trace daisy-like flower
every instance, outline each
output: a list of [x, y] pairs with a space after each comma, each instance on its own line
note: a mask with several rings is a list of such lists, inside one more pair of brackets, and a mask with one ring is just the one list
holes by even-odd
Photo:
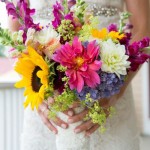
[[88, 85], [88, 86], [93, 88], [94, 87], [98, 84], [100, 84], [100, 78], [97, 72], [100, 68], [102, 64], [101, 61], [97, 60], [99, 53], [99, 47], [100, 46], [96, 45], [96, 41], [89, 42], [87, 45], [88, 46], [83, 46], [81, 42], [82, 41], [79, 41], [78, 37], [75, 37], [71, 46], [69, 43], [67, 43], [60, 48], [53, 56], [53, 59], [57, 62], [66, 67], [67, 67], [66, 74], [69, 78], [69, 84], [71, 89], [77, 89], [78, 92], [82, 92], [80, 91], [82, 90], [84, 85]]
[[127, 73], [127, 69], [130, 68], [130, 63], [131, 62], [127, 61], [129, 57], [129, 56], [124, 54], [126, 53], [125, 47], [124, 45], [116, 44], [110, 39], [109, 39], [106, 41], [101, 42], [101, 51], [100, 56], [103, 64], [101, 70], [102, 68], [102, 71], [109, 73], [115, 73], [119, 78], [121, 74], [122, 75], [126, 75]]
[[26, 107], [30, 104], [32, 109], [37, 108], [41, 104], [44, 99], [44, 94], [45, 90], [48, 86], [48, 81], [49, 69], [47, 64], [44, 60], [32, 47], [28, 47], [28, 54], [22, 54], [22, 58], [21, 56], [15, 66], [16, 73], [17, 72], [22, 75], [22, 80], [16, 83], [15, 86], [18, 88], [25, 88], [25, 90], [24, 95], [26, 96], [26, 100], [24, 104], [24, 107]]

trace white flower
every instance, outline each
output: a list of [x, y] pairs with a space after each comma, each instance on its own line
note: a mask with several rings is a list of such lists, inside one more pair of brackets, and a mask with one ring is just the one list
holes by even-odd
[[59, 35], [53, 28], [49, 26], [50, 27], [45, 27], [45, 28], [41, 30], [36, 32], [35, 35], [35, 40], [37, 41], [42, 45], [46, 45], [51, 42], [52, 39], [57, 39], [59, 41], [60, 40], [60, 36]]
[[36, 30], [32, 28], [29, 28], [27, 32], [27, 37], [25, 45], [27, 45], [33, 42], [34, 38], [34, 33], [35, 35]]
[[129, 56], [127, 55], [125, 55], [126, 49], [125, 51], [125, 47], [124, 45], [116, 44], [110, 39], [106, 40], [108, 41], [101, 42], [101, 46], [100, 55], [102, 62], [102, 71], [111, 73], [115, 73], [119, 78], [121, 74], [122, 75], [126, 75], [127, 73], [127, 68], [130, 68], [130, 62], [128, 61], [127, 60]]

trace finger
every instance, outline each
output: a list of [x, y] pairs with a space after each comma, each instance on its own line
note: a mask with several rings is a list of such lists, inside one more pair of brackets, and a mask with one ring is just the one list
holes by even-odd
[[99, 127], [99, 125], [97, 124], [95, 125], [88, 130], [86, 131], [85, 136], [89, 136], [96, 131]]
[[43, 112], [42, 112], [39, 110], [38, 112], [43, 122], [49, 129], [50, 130], [55, 134], [59, 133], [58, 132], [58, 131], [54, 126], [48, 119], [48, 118], [44, 116]]
[[85, 110], [78, 114], [71, 117], [69, 117], [68, 122], [69, 123], [74, 123], [79, 121], [83, 121], [83, 120], [88, 112], [87, 108], [86, 110]]
[[59, 118], [57, 117], [53, 119], [53, 122], [58, 126], [64, 129], [67, 129], [68, 128], [68, 124]]
[[77, 133], [79, 133], [89, 129], [95, 125], [91, 120], [88, 121], [83, 123], [75, 128], [74, 132]]
[[80, 106], [80, 102], [76, 101], [78, 102], [74, 102], [71, 106], [70, 104], [69, 108], [75, 108]]
[[71, 108], [63, 112], [65, 114], [69, 116], [73, 116], [75, 114], [73, 108], [72, 110]]
[[43, 103], [39, 105], [38, 110], [38, 111], [42, 112], [46, 110], [47, 108], [48, 110], [48, 106], [44, 101]]

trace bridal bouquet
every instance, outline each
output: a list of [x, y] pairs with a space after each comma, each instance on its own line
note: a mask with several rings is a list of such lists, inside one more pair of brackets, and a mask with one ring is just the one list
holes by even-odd
[[[140, 41], [135, 42], [131, 44], [130, 42], [132, 35], [130, 31], [131, 25], [125, 23], [125, 21], [129, 16], [128, 12], [121, 14], [119, 25], [113, 24], [101, 29], [98, 28], [99, 20], [95, 17], [94, 17], [87, 4], [82, 0], [63, 0], [53, 5], [53, 21], [46, 26], [41, 26], [40, 23], [35, 24], [32, 17], [35, 13], [35, 9], [30, 9], [25, 1], [26, 0], [20, 0], [15, 7], [13, 3], [7, 2], [6, 8], [9, 15], [13, 16], [13, 18], [18, 20], [20, 24], [20, 31], [12, 33], [9, 30], [0, 28], [0, 42], [4, 45], [12, 47], [9, 52], [12, 58], [16, 59], [16, 63], [14, 68], [23, 78], [15, 84], [15, 87], [20, 88], [25, 88], [24, 96], [26, 96], [26, 100], [24, 103], [25, 108], [30, 104], [32, 109], [37, 108], [43, 101], [47, 101], [48, 97], [53, 97], [55, 101], [50, 107], [49, 117], [54, 119], [58, 112], [62, 112], [66, 110], [75, 102], [79, 102], [83, 107], [87, 107], [89, 111], [85, 119], [92, 119], [93, 123], [98, 123], [103, 128], [106, 121], [105, 109], [102, 108], [99, 103], [100, 99], [108, 98], [119, 93], [121, 89], [128, 77], [129, 72], [133, 72], [137, 70], [139, 66], [149, 59], [150, 55], [146, 54], [144, 50], [149, 48], [150, 42], [150, 38], [145, 38]], [[110, 115], [115, 111], [111, 106], [108, 110]]]

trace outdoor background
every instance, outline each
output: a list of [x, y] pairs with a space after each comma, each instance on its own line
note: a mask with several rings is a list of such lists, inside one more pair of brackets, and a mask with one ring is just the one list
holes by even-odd
[[[23, 120], [23, 101], [24, 99], [23, 94], [23, 90], [18, 89], [20, 90], [14, 88], [14, 84], [19, 78], [19, 76], [13, 71], [13, 67], [14, 61], [5, 58], [5, 53], [4, 52], [5, 48], [1, 45], [0, 46], [0, 120], [1, 118], [0, 125], [0, 150], [19, 150], [20, 142], [20, 138], [22, 130]], [[132, 83], [133, 88], [133, 92], [135, 101], [134, 102], [136, 111], [137, 121], [138, 121], [137, 125], [139, 129], [139, 131], [141, 135], [141, 150], [148, 150], [150, 147], [150, 128], [149, 101], [150, 97], [149, 96], [149, 86], [148, 88], [149, 83], [148, 64], [145, 64], [134, 79]], [[7, 14], [5, 10], [5, 6], [4, 4], [0, 2], [0, 20], [1, 26], [7, 28], [8, 24], [7, 21]]]

